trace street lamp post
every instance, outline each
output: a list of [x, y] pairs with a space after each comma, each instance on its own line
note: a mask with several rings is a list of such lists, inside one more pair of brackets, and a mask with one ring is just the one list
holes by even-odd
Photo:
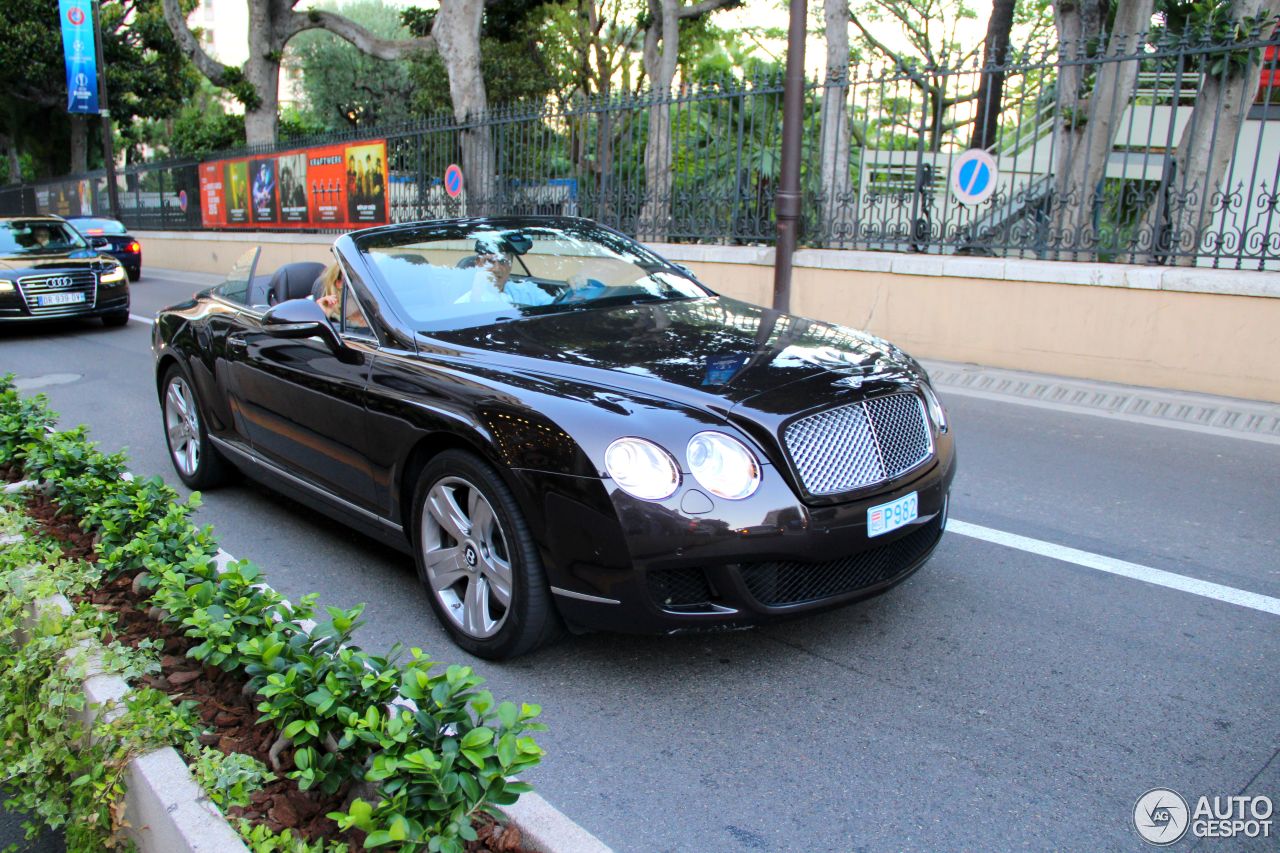
[[108, 104], [108, 95], [103, 47], [99, 0], [93, 0], [92, 5], [95, 48], [98, 69], [99, 111], [101, 125], [108, 198], [111, 218], [120, 219], [118, 191], [116, 180], [112, 126]]
[[806, 0], [791, 0], [787, 58], [784, 85], [783, 128], [779, 187], [776, 198], [777, 234], [773, 302], [773, 308], [784, 311], [789, 310], [793, 255], [796, 247], [802, 211], [802, 196], [800, 186], [800, 163], [802, 136], [804, 81], [804, 60], [807, 7]]

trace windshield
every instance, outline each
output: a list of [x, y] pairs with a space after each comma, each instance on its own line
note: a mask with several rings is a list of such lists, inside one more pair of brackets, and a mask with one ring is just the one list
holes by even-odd
[[384, 289], [404, 317], [421, 331], [484, 324], [500, 317], [530, 316], [641, 302], [657, 302], [713, 295], [685, 273], [630, 239], [585, 221], [505, 228], [491, 221], [465, 225], [429, 226], [370, 233], [356, 243], [380, 275]]
[[65, 223], [54, 220], [11, 220], [0, 223], [0, 255], [9, 256], [25, 256], [52, 253], [63, 253], [73, 250], [86, 248], [86, 244], [79, 234]]
[[127, 233], [125, 226], [117, 220], [101, 218], [76, 218], [69, 221], [82, 234], [89, 236], [108, 235], [123, 235]]

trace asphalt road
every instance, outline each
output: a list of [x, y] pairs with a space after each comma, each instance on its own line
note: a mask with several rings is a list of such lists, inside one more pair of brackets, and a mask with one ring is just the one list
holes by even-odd
[[[949, 533], [927, 567], [888, 595], [852, 608], [764, 629], [730, 634], [660, 638], [599, 634], [575, 637], [505, 666], [468, 659], [436, 625], [408, 558], [337, 527], [267, 490], [246, 483], [207, 494], [198, 520], [214, 525], [226, 550], [264, 565], [272, 584], [289, 596], [319, 590], [324, 604], [368, 603], [360, 641], [373, 651], [397, 643], [422, 647], [441, 660], [473, 662], [499, 697], [542, 704], [550, 730], [540, 738], [549, 755], [530, 779], [550, 801], [618, 850], [1135, 850], [1144, 847], [1131, 824], [1136, 798], [1153, 787], [1171, 787], [1193, 803], [1199, 795], [1280, 794], [1280, 616]], [[1280, 446], [944, 394], [961, 454], [951, 518], [1268, 596], [1280, 596]], [[0, 370], [27, 379], [65, 374], [44, 389], [66, 425], [85, 422], [106, 449], [128, 448], [135, 472], [173, 477], [164, 444], [145, 323], [112, 330], [93, 324], [0, 330]], [[195, 284], [151, 275], [134, 288], [134, 313], [146, 316], [195, 290]], [[1277, 849], [1271, 840], [1200, 840], [1201, 850]]]

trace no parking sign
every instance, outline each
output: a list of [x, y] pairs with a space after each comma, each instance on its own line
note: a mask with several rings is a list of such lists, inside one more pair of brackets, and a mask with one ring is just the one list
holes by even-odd
[[994, 191], [997, 185], [998, 171], [995, 158], [983, 149], [970, 149], [961, 154], [954, 162], [950, 176], [950, 185], [953, 195], [963, 204], [972, 205], [980, 204], [988, 199]]
[[447, 194], [452, 198], [458, 197], [462, 190], [463, 184], [462, 169], [456, 164], [451, 164], [446, 168], [444, 179], [444, 186]]

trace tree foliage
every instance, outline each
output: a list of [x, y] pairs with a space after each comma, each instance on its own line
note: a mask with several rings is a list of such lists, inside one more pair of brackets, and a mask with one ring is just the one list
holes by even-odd
[[[300, 34], [290, 44], [288, 50], [298, 65], [303, 96], [301, 113], [327, 131], [399, 123], [412, 118], [415, 89], [410, 70], [416, 63], [386, 61], [366, 54], [350, 43], [324, 30], [312, 30]], [[355, 0], [340, 7], [328, 5], [318, 7], [341, 13], [383, 39], [404, 39], [412, 35], [401, 21], [401, 11], [378, 0]]]
[[[11, 2], [0, 4], [0, 87], [6, 94], [0, 101], [0, 131], [23, 156], [33, 176], [65, 173], [72, 125], [66, 110], [66, 83], [57, 3]], [[160, 0], [108, 0], [100, 7], [109, 101], [113, 121], [126, 140], [138, 121], [173, 115], [193, 92], [196, 80], [164, 23]], [[90, 146], [90, 164], [101, 161], [98, 146]], [[91, 132], [98, 127], [96, 117], [89, 122]]]

